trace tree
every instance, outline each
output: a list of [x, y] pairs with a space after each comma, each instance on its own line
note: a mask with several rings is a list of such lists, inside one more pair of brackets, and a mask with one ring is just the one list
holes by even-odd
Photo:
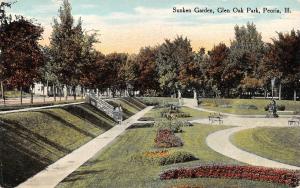
[[116, 94], [117, 90], [121, 91], [120, 92], [126, 88], [126, 81], [124, 76], [124, 72], [122, 68], [126, 63], [127, 62], [128, 54], [122, 53], [113, 53], [106, 55], [102, 69], [103, 73], [102, 77], [105, 83], [103, 84], [112, 91], [113, 98]]
[[[35, 25], [30, 21], [20, 16], [10, 23], [5, 26], [2, 31], [4, 36], [2, 42], [4, 46], [2, 53], [2, 61], [3, 65], [6, 69], [10, 71], [9, 78], [7, 79], [7, 83], [15, 87], [20, 88], [21, 96], [21, 105], [22, 103], [22, 92], [23, 88], [27, 87], [32, 86], [34, 82], [40, 78], [38, 69], [42, 66], [44, 61], [42, 52], [38, 42], [40, 40], [43, 30], [39, 25]], [[32, 91], [30, 95], [33, 95]]]
[[2, 53], [6, 47], [4, 42], [5, 40], [6, 34], [5, 36], [4, 30], [11, 21], [11, 16], [6, 14], [5, 8], [7, 7], [10, 8], [12, 3], [2, 2], [0, 4], [0, 78], [1, 96], [5, 105], [4, 85], [3, 82], [9, 77], [9, 73], [11, 73], [11, 71], [7, 69], [8, 68], [4, 66]]
[[284, 90], [287, 91], [284, 95], [288, 98], [292, 98], [291, 94], [294, 93], [294, 99], [296, 99], [296, 88], [299, 88], [300, 84], [300, 31], [295, 31], [293, 30], [289, 33], [278, 33], [278, 39], [273, 39], [273, 44], [269, 44], [268, 50], [263, 59], [260, 67], [261, 75], [264, 79], [265, 83], [270, 83], [271, 78], [276, 77], [280, 82], [280, 91], [281, 89], [281, 84], [283, 84]]
[[159, 81], [156, 61], [157, 57], [157, 53], [159, 49], [159, 47], [143, 47], [145, 48], [141, 48], [139, 53], [134, 60], [131, 67], [131, 72], [135, 73], [135, 77], [134, 82], [135, 88], [138, 88], [141, 93], [142, 94], [150, 92], [148, 91], [150, 90], [155, 91], [159, 91]]
[[75, 90], [77, 86], [81, 83], [80, 79], [81, 80], [85, 77], [82, 70], [87, 68], [86, 64], [89, 64], [92, 57], [90, 57], [91, 50], [93, 45], [96, 42], [95, 35], [96, 34], [88, 35], [82, 31], [82, 22], [80, 18], [76, 25], [73, 17], [71, 13], [71, 6], [68, 0], [64, 0], [62, 6], [59, 10], [59, 21], [55, 18], [54, 21], [53, 30], [50, 41], [51, 54], [57, 68], [57, 75], [61, 83], [65, 84], [66, 87], [71, 86], [73, 91], [74, 99], [76, 99], [76, 94]]
[[216, 46], [214, 46], [212, 50], [208, 52], [209, 57], [207, 66], [206, 67], [206, 74], [209, 81], [212, 86], [216, 88], [216, 90], [220, 91], [222, 96], [226, 95], [227, 96], [228, 96], [228, 92], [225, 93], [227, 86], [223, 80], [222, 75], [224, 70], [226, 66], [226, 59], [228, 58], [230, 51], [228, 47], [223, 43], [221, 43]]
[[160, 47], [158, 51], [158, 56], [156, 61], [158, 66], [159, 79], [160, 87], [165, 93], [177, 91], [179, 99], [181, 96], [181, 91], [184, 87], [184, 84], [180, 82], [179, 78], [179, 74], [181, 65], [189, 63], [193, 61], [194, 56], [191, 45], [190, 40], [181, 36], [174, 39], [174, 41], [166, 40]]
[[225, 83], [232, 86], [231, 88], [241, 91], [243, 87], [243, 83], [246, 83], [249, 79], [242, 81], [245, 78], [254, 78], [259, 79], [258, 68], [258, 64], [261, 60], [265, 51], [265, 45], [262, 39], [261, 34], [257, 32], [256, 27], [252, 22], [252, 24], [248, 23], [246, 27], [244, 26], [241, 27], [237, 26], [235, 28], [235, 39], [231, 43], [230, 49], [230, 53], [227, 59], [227, 65], [224, 70], [222, 77]]
[[187, 62], [181, 65], [179, 73], [179, 79], [181, 84], [184, 85], [184, 88], [188, 88], [193, 90], [194, 94], [194, 98], [197, 98], [197, 90], [201, 90], [199, 89], [204, 86], [205, 76], [204, 77], [203, 65], [206, 59], [205, 54], [205, 50], [206, 49], [202, 48], [196, 53], [194, 53], [194, 56], [193, 61], [189, 62]]

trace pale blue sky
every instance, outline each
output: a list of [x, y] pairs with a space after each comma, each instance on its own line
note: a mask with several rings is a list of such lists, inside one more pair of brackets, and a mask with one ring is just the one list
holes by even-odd
[[[101, 35], [100, 39], [102, 43], [96, 46], [105, 53], [116, 51], [119, 52], [137, 52], [140, 47], [148, 45], [154, 45], [162, 42], [166, 38], [172, 38], [178, 35], [184, 35], [191, 39], [193, 46], [195, 50], [202, 46], [209, 48], [222, 41], [228, 44], [233, 35], [233, 27], [237, 24], [241, 25], [250, 22], [254, 22], [266, 41], [276, 36], [276, 31], [281, 31], [285, 32], [293, 28], [300, 29], [300, 0], [184, 0], [85, 0], [71, 0], [73, 10], [73, 14], [76, 18], [81, 17], [84, 23], [85, 28], [100, 30]], [[57, 16], [57, 11], [61, 2], [60, 0], [19, 0], [13, 6], [10, 12], [23, 15], [30, 18], [35, 18], [37, 22], [42, 24], [45, 29], [44, 39], [43, 43], [47, 43], [51, 30], [51, 25], [53, 18]], [[253, 8], [257, 7], [260, 8], [265, 7], [283, 9], [285, 6], [291, 8], [291, 14], [224, 14], [217, 13], [213, 14], [175, 14], [171, 12], [174, 6], [181, 8], [207, 7], [215, 10], [219, 7], [224, 7], [230, 9], [234, 7]]]

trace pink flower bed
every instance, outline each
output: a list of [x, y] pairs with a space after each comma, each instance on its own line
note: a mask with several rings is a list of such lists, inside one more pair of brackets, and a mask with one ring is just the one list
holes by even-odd
[[191, 178], [205, 177], [206, 178], [222, 178], [239, 179], [243, 179], [259, 181], [263, 181], [282, 184], [288, 185], [294, 187], [299, 186], [300, 176], [299, 172], [289, 170], [268, 168], [263, 167], [247, 166], [221, 166], [215, 165], [217, 166], [201, 166], [193, 168], [184, 168], [169, 170], [164, 172], [160, 175], [160, 179], [166, 180], [170, 179]]

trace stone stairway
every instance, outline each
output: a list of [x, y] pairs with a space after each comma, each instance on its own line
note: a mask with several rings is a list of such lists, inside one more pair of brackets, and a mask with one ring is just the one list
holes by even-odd
[[106, 100], [101, 99], [98, 97], [93, 93], [89, 93], [88, 95], [87, 93], [86, 102], [87, 102], [98, 109], [106, 113], [107, 115], [116, 120], [114, 114], [113, 115], [114, 109], [114, 107], [105, 101]]

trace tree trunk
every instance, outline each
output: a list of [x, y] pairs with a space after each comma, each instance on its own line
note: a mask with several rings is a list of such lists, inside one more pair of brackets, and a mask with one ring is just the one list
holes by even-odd
[[65, 101], [69, 100], [68, 99], [68, 88], [66, 84], [64, 87], [64, 88]]
[[4, 106], [5, 104], [5, 97], [4, 90], [3, 81], [0, 82], [1, 86], [1, 94], [3, 101]]
[[30, 90], [31, 94], [31, 98], [30, 103], [33, 104], [33, 89], [34, 85], [31, 86], [31, 92]]
[[62, 96], [62, 88], [60, 84], [59, 89], [59, 99], [61, 102]]
[[49, 83], [47, 79], [46, 86], [46, 92], [47, 90], [46, 94], [48, 98], [49, 96], [49, 89], [48, 91]]
[[281, 94], [282, 90], [281, 83], [279, 83], [279, 100], [281, 100]]
[[43, 101], [45, 104], [45, 88], [43, 83]]
[[21, 106], [23, 103], [23, 96], [22, 87], [20, 87], [20, 100]]
[[56, 103], [56, 87], [54, 83], [53, 85], [53, 94], [54, 100]]
[[73, 86], [73, 93], [74, 101], [76, 101], [76, 86]]
[[84, 95], [84, 90], [82, 86], [81, 87], [81, 99], [83, 99]]
[[294, 101], [298, 100], [297, 99], [297, 92], [295, 88], [294, 90]]

